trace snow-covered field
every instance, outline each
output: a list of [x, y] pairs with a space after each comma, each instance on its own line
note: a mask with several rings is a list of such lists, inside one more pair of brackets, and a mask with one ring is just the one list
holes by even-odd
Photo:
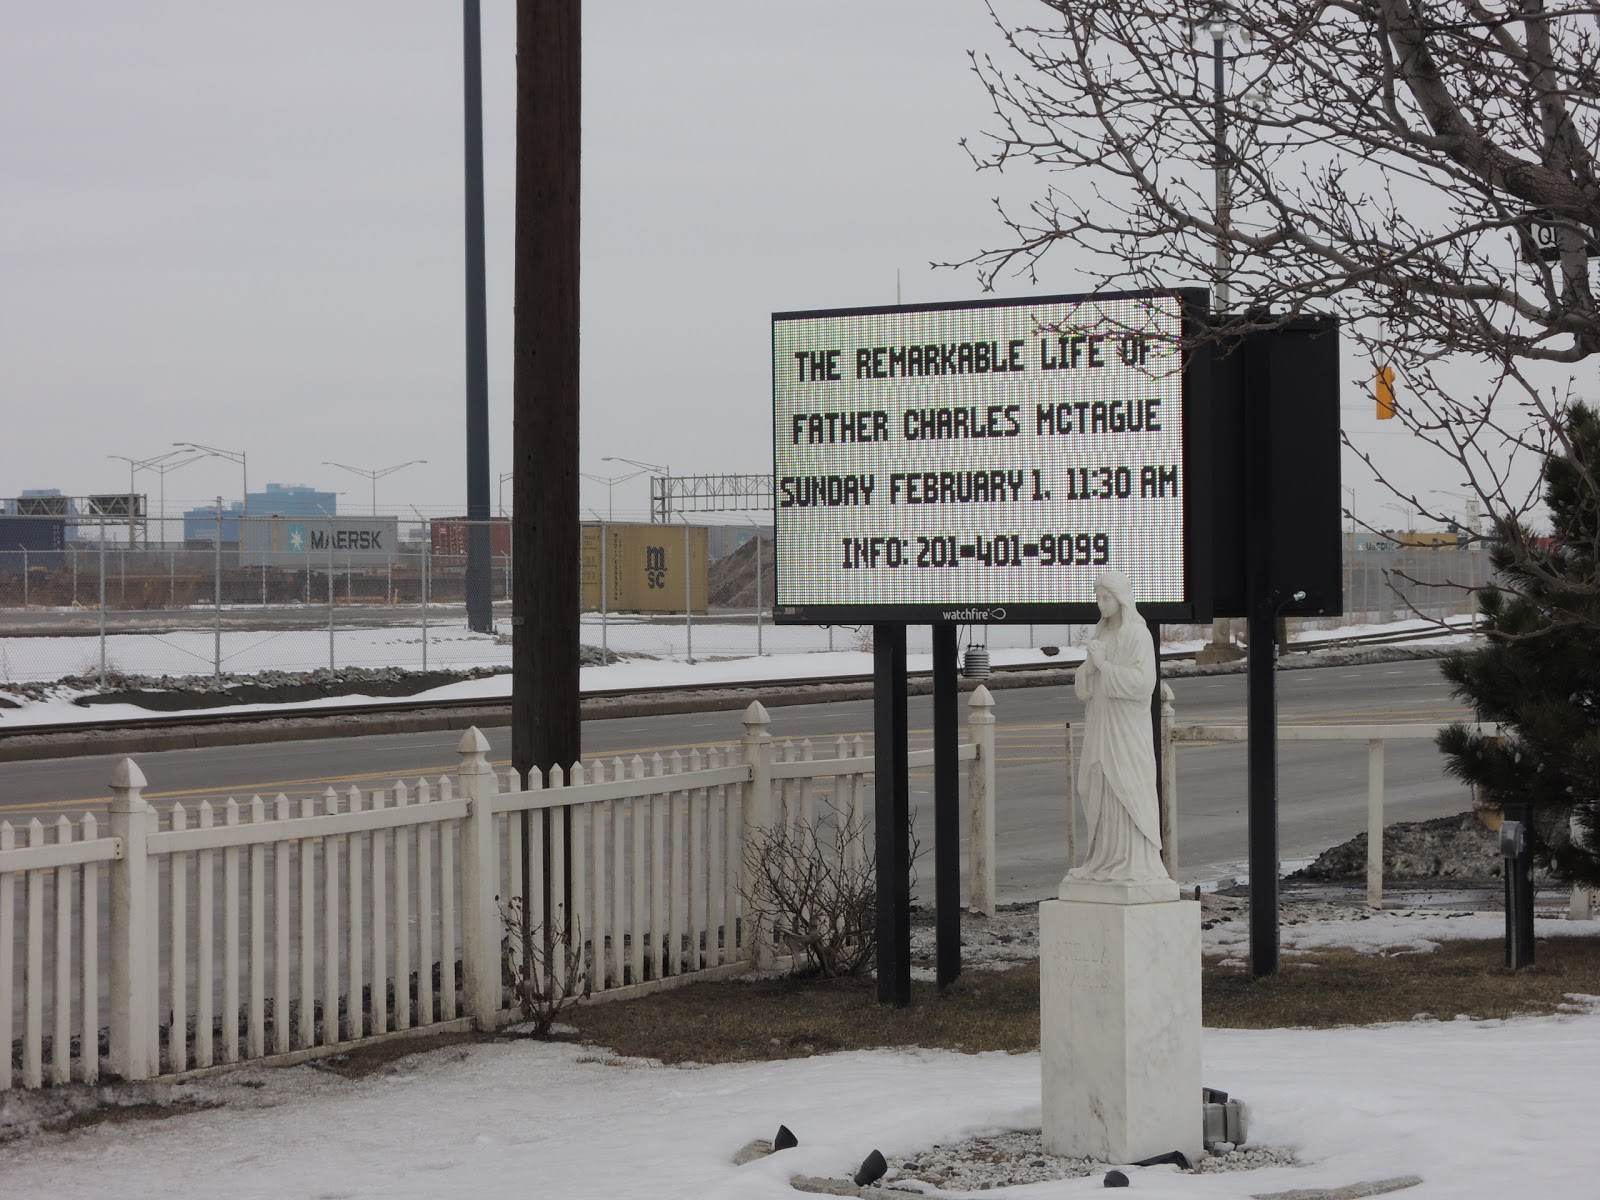
[[[30, 1134], [5, 1145], [0, 1195], [160, 1200], [185, 1196], [361, 1198], [451, 1197], [794, 1198], [790, 1175], [849, 1176], [874, 1147], [892, 1158], [976, 1135], [1039, 1127], [1039, 1056], [897, 1050], [842, 1054], [768, 1064], [670, 1068], [569, 1045], [515, 1042], [452, 1048], [400, 1061], [378, 1076], [350, 1082], [313, 1066], [239, 1072], [141, 1093], [222, 1106], [154, 1121], [99, 1125], [64, 1134]], [[1600, 1016], [1582, 996], [1567, 1016], [1500, 1021], [1429, 1021], [1339, 1030], [1205, 1031], [1204, 1079], [1249, 1102], [1252, 1144], [1294, 1149], [1300, 1164], [1245, 1173], [1183, 1174], [1172, 1167], [1128, 1169], [1138, 1194], [1165, 1200], [1236, 1197], [1413, 1175], [1424, 1181], [1401, 1195], [1418, 1199], [1593, 1196], [1600, 1167], [1600, 1141], [1594, 1135], [1595, 1079], [1600, 1078]], [[1303, 929], [1318, 944], [1421, 944], [1439, 931], [1401, 916]], [[781, 1122], [798, 1134], [800, 1146], [737, 1168], [731, 1156], [751, 1139], [770, 1138]], [[1099, 1176], [1000, 1189], [1023, 1200], [1100, 1194]], [[43, 1094], [0, 1100], [0, 1118], [24, 1121], [50, 1098]]]
[[[430, 624], [425, 632], [419, 622], [335, 628], [311, 628], [222, 629], [220, 641], [221, 671], [246, 675], [269, 670], [303, 671], [351, 666], [443, 669], [511, 665], [510, 621], [498, 621], [498, 636], [472, 633], [459, 622]], [[612, 615], [606, 622], [591, 613], [582, 619], [581, 642], [622, 654], [678, 661], [853, 651], [870, 646], [870, 633], [853, 627], [756, 626], [755, 622], [658, 620]], [[108, 671], [142, 675], [210, 675], [215, 669], [218, 652], [214, 630], [202, 627], [107, 635], [105, 656]], [[0, 639], [0, 685], [99, 673], [100, 643], [98, 636], [13, 636]], [[1075, 627], [1062, 626], [1002, 627], [989, 631], [991, 646], [1026, 648], [1030, 644], [1069, 643]], [[926, 629], [913, 630], [913, 648], [930, 649]]]
[[[598, 620], [585, 619], [582, 641], [633, 656], [609, 665], [582, 668], [580, 685], [584, 692], [668, 686], [690, 688], [754, 682], [871, 674], [872, 659], [865, 631], [843, 628], [831, 631], [812, 627], [763, 627], [758, 650], [756, 626], [721, 624], [699, 627], [692, 636], [681, 624], [610, 622], [603, 635]], [[209, 674], [212, 633], [191, 632], [108, 637], [108, 657], [115, 669], [149, 675]], [[0, 684], [94, 672], [94, 665], [81, 660], [97, 648], [95, 638], [9, 638], [1, 640]], [[1081, 660], [1077, 626], [1020, 626], [985, 629], [994, 665], [1070, 665]], [[131, 719], [150, 714], [136, 705], [77, 706], [71, 701], [84, 692], [62, 688], [43, 700], [19, 700], [20, 708], [0, 708], [0, 729]], [[420, 625], [340, 631], [340, 643], [351, 655], [342, 665], [420, 667]], [[458, 628], [429, 630], [429, 669], [510, 666], [511, 645]], [[223, 631], [225, 670], [243, 674], [285, 668], [269, 649], [283, 638], [321, 638], [325, 667], [327, 634]], [[509, 698], [512, 684], [509, 674], [446, 685], [393, 703], [450, 698]], [[1350, 626], [1301, 632], [1296, 644], [1337, 643], [1365, 633], [1430, 629], [1428, 622], [1417, 620], [1380, 626]], [[231, 707], [229, 712], [311, 708], [354, 703], [384, 703], [384, 699], [355, 695], [288, 706], [259, 705]], [[909, 669], [932, 669], [927, 628], [915, 627], [910, 632]], [[52, 673], [18, 672], [17, 662], [48, 660], [60, 668]], [[1199, 638], [1166, 642], [1168, 652], [1193, 651], [1203, 643]], [[1466, 636], [1440, 633], [1435, 644], [1459, 643]]]

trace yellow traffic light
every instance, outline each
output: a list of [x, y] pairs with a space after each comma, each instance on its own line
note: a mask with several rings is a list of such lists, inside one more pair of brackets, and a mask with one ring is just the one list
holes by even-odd
[[1395, 415], [1394, 379], [1396, 374], [1390, 365], [1382, 365], [1377, 371], [1375, 383], [1377, 419], [1392, 419]]

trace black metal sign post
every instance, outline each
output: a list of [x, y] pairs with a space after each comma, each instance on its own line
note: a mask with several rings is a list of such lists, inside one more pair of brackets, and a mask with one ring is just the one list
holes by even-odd
[[899, 623], [874, 624], [874, 730], [877, 992], [879, 1002], [903, 1007], [910, 1003], [910, 888], [907, 670], [906, 665], [906, 625]]
[[1280, 922], [1278, 884], [1277, 758], [1273, 604], [1268, 596], [1255, 599], [1247, 624], [1249, 642], [1247, 665], [1247, 726], [1248, 748], [1247, 780], [1250, 900], [1250, 967], [1253, 978], [1276, 974], [1280, 965]]
[[1278, 973], [1280, 963], [1278, 873], [1277, 757], [1274, 618], [1278, 607], [1272, 579], [1272, 399], [1261, 363], [1254, 360], [1248, 343], [1238, 351], [1245, 356], [1244, 539], [1247, 616], [1247, 742], [1248, 850], [1250, 889], [1250, 972], [1255, 979]]
[[933, 745], [934, 753], [936, 978], [939, 989], [949, 986], [961, 973], [960, 851], [959, 838], [959, 754], [956, 626], [936, 625], [932, 627], [933, 669]]
[[1280, 317], [1265, 313], [1262, 329], [1244, 321], [1235, 337], [1227, 330], [1231, 318], [1220, 318], [1217, 343], [1196, 345], [1193, 362], [1209, 385], [1213, 515], [1211, 544], [1213, 615], [1246, 619], [1249, 639], [1247, 670], [1248, 800], [1251, 973], [1258, 978], [1280, 969], [1278, 881], [1279, 859], [1277, 713], [1275, 683], [1274, 627], [1277, 617], [1330, 615], [1342, 610], [1343, 540], [1340, 517], [1339, 322], [1327, 316]]

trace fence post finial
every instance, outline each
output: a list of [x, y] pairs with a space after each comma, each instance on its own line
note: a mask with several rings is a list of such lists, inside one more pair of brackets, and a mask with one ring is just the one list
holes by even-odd
[[992, 723], [994, 719], [991, 711], [995, 705], [992, 694], [985, 685], [980, 684], [973, 690], [968, 702], [972, 715], [970, 719], [975, 720], [985, 719], [978, 717], [979, 710], [985, 712], [987, 721]]
[[140, 793], [147, 784], [147, 780], [142, 771], [132, 758], [124, 757], [115, 766], [109, 785], [114, 795], [114, 800], [127, 798], [140, 799]]
[[160, 1072], [156, 1026], [155, 913], [151, 904], [150, 869], [147, 840], [154, 827], [155, 812], [140, 794], [148, 781], [132, 758], [122, 758], [111, 776], [110, 835], [120, 842], [121, 854], [109, 864], [110, 972], [108, 983], [110, 1072], [130, 1080], [148, 1079]]
[[459, 794], [466, 800], [467, 813], [462, 825], [461, 853], [462, 875], [462, 951], [465, 1012], [483, 1029], [492, 1029], [501, 1006], [502, 978], [498, 933], [501, 925], [496, 897], [499, 861], [495, 846], [495, 823], [492, 807], [498, 784], [488, 759], [489, 743], [479, 729], [473, 727], [464, 732], [457, 746], [461, 759], [457, 774]]
[[[771, 716], [759, 701], [751, 701], [742, 719], [745, 730], [743, 741], [744, 758], [752, 773], [745, 789], [742, 810], [742, 832], [743, 844], [741, 880], [748, 879], [760, 835], [771, 828], [773, 823], [772, 788], [772, 768], [774, 747], [769, 729]], [[773, 960], [771, 930], [765, 927], [758, 917], [746, 909], [744, 955], [762, 968], [771, 967]], [[730, 920], [729, 941], [732, 932]]]
[[995, 785], [995, 733], [994, 700], [988, 688], [980, 684], [973, 691], [968, 702], [970, 735], [977, 751], [969, 769], [968, 788], [969, 816], [969, 910], [992, 917], [996, 911], [994, 873], [995, 851], [994, 822]]
[[464, 760], [475, 761], [483, 761], [491, 747], [487, 739], [477, 727], [473, 726], [464, 731], [458, 743], [458, 753], [462, 755]]
[[751, 701], [741, 719], [746, 732], [745, 740], [765, 738], [771, 740], [768, 728], [772, 722], [767, 709], [758, 701]]

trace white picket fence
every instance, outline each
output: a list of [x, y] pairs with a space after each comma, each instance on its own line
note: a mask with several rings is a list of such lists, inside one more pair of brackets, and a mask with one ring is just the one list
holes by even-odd
[[[488, 743], [476, 728], [462, 735], [456, 774], [371, 791], [324, 789], [320, 795], [156, 810], [142, 797], [146, 779], [130, 758], [112, 774], [109, 828], [90, 816], [0, 830], [0, 1088], [170, 1076], [248, 1061], [294, 1062], [419, 1029], [490, 1028], [513, 1020], [502, 899], [527, 893], [531, 921], [571, 922], [589, 996], [628, 995], [775, 961], [771, 932], [746, 919], [740, 879], [752, 834], [778, 823], [871, 829], [873, 758], [860, 738], [774, 743], [764, 707], [752, 703], [739, 743], [711, 750], [577, 764], [528, 789], [487, 762]], [[972, 814], [972, 907], [992, 912], [994, 721], [989, 691], [979, 687], [970, 698], [969, 741], [961, 747]], [[912, 766], [932, 762], [930, 750], [913, 753]]]

